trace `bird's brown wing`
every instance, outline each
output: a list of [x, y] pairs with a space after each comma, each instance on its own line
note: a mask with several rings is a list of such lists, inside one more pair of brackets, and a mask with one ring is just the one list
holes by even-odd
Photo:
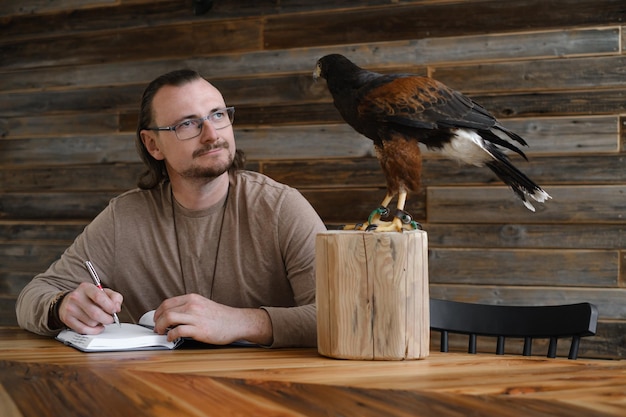
[[380, 122], [396, 122], [423, 128], [454, 127], [460, 127], [480, 129], [489, 129], [496, 123], [495, 118], [484, 109], [465, 96], [431, 78], [414, 76], [389, 78], [388, 82], [381, 82], [362, 96], [359, 105], [359, 114], [365, 118], [375, 117]]
[[[497, 129], [509, 134], [487, 110], [462, 94], [431, 78], [415, 76], [404, 76], [395, 78], [379, 79], [376, 86], [374, 86], [361, 96], [358, 107], [360, 123], [366, 126], [377, 127], [378, 140], [384, 140], [389, 130], [402, 133], [408, 137], [412, 136], [428, 145], [429, 137], [438, 139], [436, 132], [442, 129], [463, 128], [479, 130], [486, 139], [519, 153], [524, 156], [518, 148], [492, 133], [490, 129]], [[514, 134], [511, 138], [526, 146], [522, 138]]]

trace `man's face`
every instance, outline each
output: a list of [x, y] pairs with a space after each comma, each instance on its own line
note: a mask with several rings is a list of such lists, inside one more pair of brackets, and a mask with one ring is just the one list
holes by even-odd
[[[176, 176], [185, 179], [201, 180], [215, 178], [228, 170], [232, 163], [236, 150], [232, 125], [217, 131], [209, 122], [205, 121], [200, 135], [194, 138], [182, 141], [178, 140], [174, 131], [149, 131], [145, 130], [141, 132], [143, 142], [150, 153], [156, 160], [165, 160], [166, 165], [170, 179]], [[152, 105], [154, 126], [171, 126], [189, 119], [200, 118], [206, 116], [214, 110], [225, 107], [224, 99], [218, 90], [202, 78], [181, 86], [164, 86], [155, 94]]]

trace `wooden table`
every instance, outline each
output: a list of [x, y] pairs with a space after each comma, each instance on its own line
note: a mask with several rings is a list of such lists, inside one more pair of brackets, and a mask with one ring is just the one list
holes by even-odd
[[359, 361], [330, 359], [320, 356], [315, 349], [209, 348], [166, 351], [85, 354], [47, 338], [40, 337], [19, 329], [0, 329], [0, 416], [95, 416], [360, 416], [459, 416], [478, 415], [501, 416], [626, 416], [626, 361], [549, 359], [534, 357], [432, 352], [427, 359], [407, 361]]

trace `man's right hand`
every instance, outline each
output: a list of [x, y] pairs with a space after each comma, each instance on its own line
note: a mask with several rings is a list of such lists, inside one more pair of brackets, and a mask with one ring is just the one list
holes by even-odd
[[97, 287], [91, 283], [85, 283], [80, 284], [75, 290], [64, 296], [58, 307], [58, 316], [64, 325], [81, 334], [100, 334], [104, 329], [104, 325], [110, 324], [114, 323], [113, 314], [121, 311], [123, 296], [119, 293], [107, 288], [102, 291]]

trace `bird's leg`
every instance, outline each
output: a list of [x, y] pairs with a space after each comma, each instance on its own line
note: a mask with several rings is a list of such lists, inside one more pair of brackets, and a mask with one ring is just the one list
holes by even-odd
[[407, 212], [404, 209], [406, 202], [407, 194], [406, 190], [399, 193], [396, 213], [392, 221], [385, 225], [379, 225], [376, 229], [377, 232], [392, 231], [400, 232], [403, 230], [412, 230], [421, 229], [421, 225], [413, 220], [411, 215]]
[[399, 223], [403, 229], [408, 230], [422, 230], [422, 226], [418, 222], [414, 221], [412, 217], [409, 213], [404, 210], [408, 193], [407, 192], [403, 192], [399, 194], [397, 210], [393, 222], [397, 227]]
[[380, 206], [372, 212], [368, 218], [368, 225], [374, 225], [379, 223], [382, 217], [386, 217], [389, 212], [388, 206], [395, 195], [391, 193], [387, 193]]
[[[388, 192], [378, 208], [371, 212], [366, 223], [361, 223], [354, 225], [348, 225], [344, 226], [343, 230], [372, 230], [376, 228], [381, 222], [381, 217], [386, 217], [389, 213], [389, 209], [387, 208], [394, 196], [394, 194]], [[387, 225], [391, 222], [382, 222]]]

